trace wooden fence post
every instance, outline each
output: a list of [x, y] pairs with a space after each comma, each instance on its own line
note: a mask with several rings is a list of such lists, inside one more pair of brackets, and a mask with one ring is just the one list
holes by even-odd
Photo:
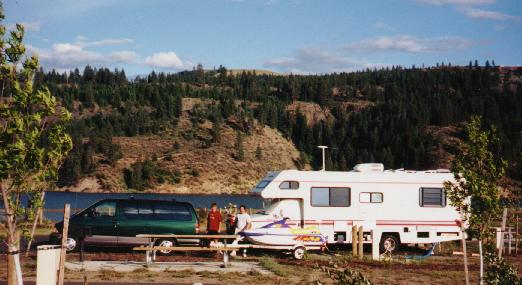
[[359, 259], [362, 259], [364, 254], [363, 249], [363, 226], [360, 226], [358, 232], [358, 249]]
[[503, 210], [502, 221], [500, 239], [500, 245], [498, 251], [499, 251], [498, 254], [499, 258], [503, 258], [502, 257], [504, 246], [504, 237], [506, 225], [507, 213], [507, 208], [504, 208]]
[[59, 267], [58, 281], [58, 285], [63, 285], [64, 283], [64, 271], [65, 261], [66, 249], [68, 234], [69, 219], [70, 213], [70, 205], [65, 203], [64, 210], [63, 227], [62, 232], [62, 236], [61, 249]]
[[466, 285], [469, 285], [470, 283], [469, 279], [468, 262], [467, 250], [466, 241], [466, 236], [463, 221], [460, 223], [461, 233], [462, 239], [461, 239], [463, 254], [464, 269]]
[[520, 238], [520, 234], [518, 232], [518, 213], [516, 217], [517, 217], [516, 232], [517, 230], [516, 234], [516, 238], [517, 237], [515, 241], [515, 255], [518, 255], [518, 241]]
[[358, 238], [357, 230], [359, 228], [356, 226], [352, 226], [352, 256], [355, 257], [359, 254], [357, 252], [358, 246], [358, 242], [357, 244]]

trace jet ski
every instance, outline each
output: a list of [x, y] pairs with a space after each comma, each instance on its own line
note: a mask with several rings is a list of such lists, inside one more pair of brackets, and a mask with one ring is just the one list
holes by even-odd
[[317, 227], [293, 228], [285, 222], [289, 219], [282, 219], [282, 220], [271, 223], [259, 228], [246, 230], [240, 233], [246, 240], [255, 244], [273, 246], [294, 246], [300, 244], [307, 246], [322, 246], [326, 243], [327, 238], [321, 234]]

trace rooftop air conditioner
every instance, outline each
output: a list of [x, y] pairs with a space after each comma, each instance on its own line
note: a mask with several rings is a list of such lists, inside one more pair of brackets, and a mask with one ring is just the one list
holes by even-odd
[[362, 164], [358, 164], [354, 166], [353, 170], [357, 172], [383, 172], [384, 170], [384, 165], [380, 163], [364, 163]]

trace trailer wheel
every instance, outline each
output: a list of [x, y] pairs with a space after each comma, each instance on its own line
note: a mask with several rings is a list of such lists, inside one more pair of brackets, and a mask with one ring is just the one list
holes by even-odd
[[380, 242], [380, 249], [381, 253], [383, 253], [388, 252], [393, 253], [397, 251], [400, 245], [400, 241], [398, 237], [394, 234], [383, 234], [383, 235]]
[[293, 257], [298, 260], [299, 260], [303, 259], [306, 253], [306, 251], [305, 247], [301, 246], [299, 246], [293, 249]]
[[[177, 245], [177, 244], [176, 240], [172, 239], [160, 239], [156, 242], [156, 246], [163, 247], [172, 247]], [[160, 255], [171, 255], [175, 252], [171, 250], [159, 250], [156, 252]]]

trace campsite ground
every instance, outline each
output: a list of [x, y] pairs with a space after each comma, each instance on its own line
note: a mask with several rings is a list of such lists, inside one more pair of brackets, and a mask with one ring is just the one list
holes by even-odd
[[[390, 261], [375, 262], [368, 259], [360, 260], [352, 258], [350, 249], [333, 249], [331, 255], [311, 253], [303, 260], [294, 260], [284, 255], [274, 253], [256, 252], [251, 252], [247, 258], [235, 257], [235, 261], [245, 261], [258, 262], [272, 273], [267, 275], [251, 270], [245, 270], [239, 273], [225, 273], [189, 270], [176, 271], [171, 269], [155, 272], [144, 266], [131, 272], [120, 272], [109, 269], [104, 269], [96, 271], [66, 271], [66, 280], [71, 281], [87, 282], [162, 283], [180, 283], [192, 284], [196, 282], [207, 284], [316, 284], [333, 284], [332, 280], [320, 268], [331, 267], [335, 264], [339, 268], [349, 268], [361, 272], [376, 284], [464, 284], [462, 257], [449, 254], [459, 250], [458, 244], [445, 243], [442, 248], [436, 251], [436, 255], [421, 261], [409, 261], [404, 259], [404, 254], [422, 254], [422, 249], [410, 248], [400, 252]], [[90, 248], [85, 254], [85, 260], [139, 261], [143, 261], [145, 254], [133, 253], [125, 249], [108, 249]], [[220, 261], [221, 257], [213, 254], [201, 253], [183, 254], [165, 257], [158, 257], [158, 261], [174, 261], [193, 262], [196, 267], [198, 262], [211, 261]], [[34, 280], [36, 273], [36, 253], [32, 251], [29, 257], [22, 257], [23, 270], [26, 280]], [[479, 266], [477, 257], [470, 257], [470, 271], [472, 282], [476, 284]], [[522, 274], [522, 256], [517, 257], [508, 257], [509, 261], [515, 265]], [[79, 261], [78, 253], [67, 254], [67, 261]], [[0, 266], [0, 280], [6, 280], [6, 266]], [[6, 254], [0, 254], [0, 264], [5, 264]], [[475, 245], [470, 242], [469, 247], [474, 250]]]

